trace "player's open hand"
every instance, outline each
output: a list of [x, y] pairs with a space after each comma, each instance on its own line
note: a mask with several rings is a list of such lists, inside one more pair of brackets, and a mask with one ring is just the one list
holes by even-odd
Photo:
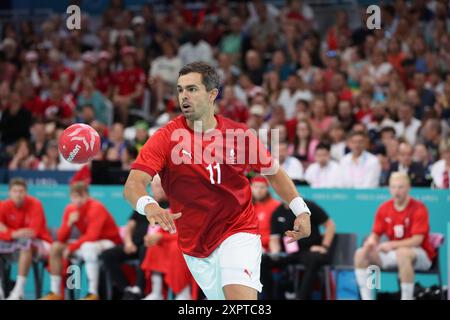
[[175, 222], [173, 221], [181, 217], [182, 213], [181, 212], [173, 214], [167, 210], [162, 208], [156, 204], [150, 204], [145, 207], [146, 216], [151, 226], [155, 226], [156, 222], [160, 225], [163, 230], [168, 231], [172, 234], [176, 232]]
[[292, 243], [293, 242], [309, 236], [311, 232], [311, 227], [310, 218], [309, 214], [304, 213], [297, 216], [294, 222], [294, 226], [292, 232], [291, 230], [286, 232], [285, 234], [286, 236], [291, 238], [288, 242], [288, 243]]

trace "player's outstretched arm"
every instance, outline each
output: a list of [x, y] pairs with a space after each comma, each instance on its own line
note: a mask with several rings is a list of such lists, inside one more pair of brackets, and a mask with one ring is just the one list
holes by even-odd
[[275, 174], [266, 176], [275, 191], [285, 203], [287, 203], [293, 212], [297, 217], [294, 222], [294, 226], [292, 231], [287, 231], [285, 236], [291, 237], [290, 243], [292, 242], [309, 236], [311, 232], [310, 217], [310, 211], [309, 209], [303, 200], [299, 195], [295, 186], [284, 170], [281, 166]]
[[150, 224], [153, 226], [157, 223], [166, 231], [173, 233], [175, 233], [176, 229], [173, 220], [178, 219], [181, 215], [181, 213], [171, 214], [166, 210], [160, 207], [156, 201], [147, 194], [147, 186], [152, 182], [152, 177], [148, 174], [139, 170], [131, 170], [124, 188], [124, 196], [131, 206], [136, 209], [137, 212], [146, 216]]

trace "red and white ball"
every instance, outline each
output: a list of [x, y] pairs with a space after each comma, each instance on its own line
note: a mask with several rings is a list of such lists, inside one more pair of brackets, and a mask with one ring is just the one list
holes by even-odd
[[96, 130], [85, 124], [77, 123], [70, 126], [64, 130], [59, 139], [59, 151], [63, 158], [69, 162], [81, 164], [93, 159], [100, 149], [100, 137]]

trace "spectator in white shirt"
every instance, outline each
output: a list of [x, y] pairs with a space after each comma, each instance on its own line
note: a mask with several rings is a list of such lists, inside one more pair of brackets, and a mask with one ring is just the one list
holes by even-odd
[[302, 163], [296, 158], [288, 155], [288, 143], [284, 141], [279, 143], [279, 162], [290, 178], [296, 183], [297, 183], [303, 180], [303, 175], [304, 171]]
[[201, 61], [207, 63], [211, 65], [216, 65], [215, 61], [213, 57], [213, 52], [211, 46], [205, 41], [201, 39], [201, 33], [198, 31], [192, 31], [189, 37], [189, 41], [181, 46], [179, 50], [178, 55], [181, 60], [183, 65], [193, 62], [197, 61]]
[[450, 145], [444, 145], [441, 149], [441, 157], [442, 159], [433, 164], [431, 168], [431, 176], [433, 181], [433, 185], [438, 188], [443, 189], [450, 189]]
[[366, 151], [365, 149], [367, 138], [365, 133], [357, 131], [350, 134], [349, 141], [349, 145], [351, 152], [345, 155], [340, 162], [341, 186], [348, 188], [374, 188], [379, 186], [379, 183], [381, 171], [381, 167], [377, 157]]
[[305, 173], [305, 179], [311, 187], [316, 188], [328, 188], [339, 187], [340, 183], [339, 166], [337, 162], [331, 159], [330, 150], [330, 145], [323, 143], [319, 143], [315, 151], [315, 162], [310, 165], [307, 169]]
[[337, 161], [340, 161], [343, 156], [345, 155], [346, 151], [346, 145], [345, 132], [341, 124], [337, 122], [332, 125], [331, 129], [329, 134], [331, 139], [332, 144], [331, 142], [330, 152], [331, 158]]
[[305, 100], [309, 102], [313, 99], [312, 93], [307, 89], [303, 90], [300, 88], [300, 84], [301, 80], [299, 76], [295, 74], [291, 74], [286, 81], [286, 87], [282, 90], [278, 99], [278, 104], [282, 105], [285, 110], [286, 114], [286, 119], [289, 120], [293, 119], [295, 116], [296, 106], [297, 100]]
[[413, 117], [413, 111], [411, 106], [407, 103], [403, 103], [399, 105], [397, 116], [398, 114], [399, 121], [395, 125], [396, 135], [400, 138], [404, 138], [409, 144], [413, 145], [416, 143], [417, 135], [419, 129], [421, 125], [421, 121]]

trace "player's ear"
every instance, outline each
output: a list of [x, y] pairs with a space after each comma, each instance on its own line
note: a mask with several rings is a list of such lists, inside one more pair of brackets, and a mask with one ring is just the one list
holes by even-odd
[[210, 92], [210, 96], [209, 94], [211, 102], [214, 102], [216, 99], [218, 95], [219, 91], [217, 88], [212, 89]]

